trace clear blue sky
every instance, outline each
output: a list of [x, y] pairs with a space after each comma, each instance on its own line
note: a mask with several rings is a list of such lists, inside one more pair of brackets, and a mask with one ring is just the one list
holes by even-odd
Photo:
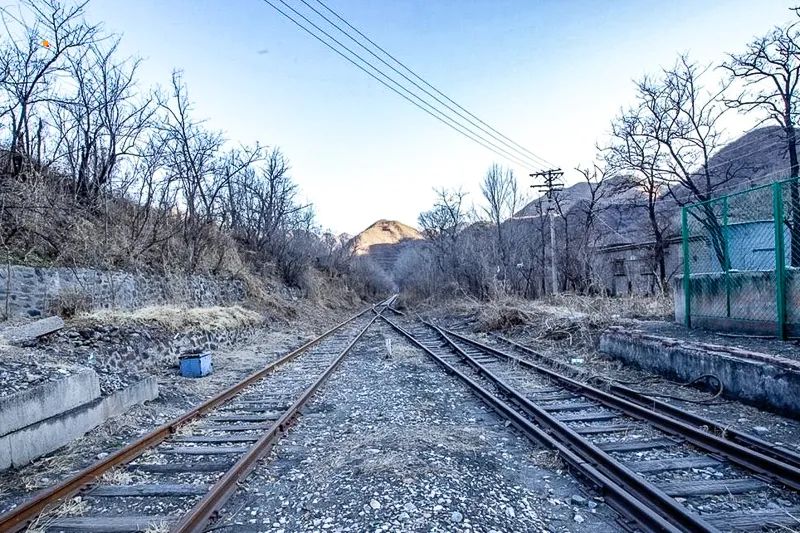
[[[106, 29], [123, 34], [122, 52], [144, 58], [140, 74], [143, 85], [167, 84], [172, 68], [182, 69], [199, 116], [234, 140], [279, 145], [291, 160], [295, 178], [307, 199], [315, 204], [321, 226], [340, 232], [356, 233], [380, 217], [416, 224], [417, 214], [431, 205], [433, 186], [464, 187], [478, 201], [478, 183], [486, 168], [498, 157], [442, 125], [343, 60], [259, 0], [92, 0], [88, 8], [89, 19], [104, 22]], [[328, 0], [328, 5], [470, 111], [541, 156], [567, 170], [592, 161], [595, 144], [606, 136], [611, 117], [633, 97], [632, 79], [672, 63], [679, 52], [688, 52], [699, 61], [719, 61], [727, 51], [738, 51], [754, 36], [793, 17], [788, 8], [796, 3], [777, 0], [613, 0]], [[567, 172], [566, 181], [576, 181], [575, 172]], [[522, 177], [529, 169], [514, 168]]]

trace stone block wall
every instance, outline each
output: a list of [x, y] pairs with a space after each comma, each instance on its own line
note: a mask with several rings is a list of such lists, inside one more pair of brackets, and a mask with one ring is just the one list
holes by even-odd
[[139, 273], [116, 271], [104, 271], [88, 268], [53, 267], [49, 268], [14, 265], [9, 268], [0, 266], [0, 313], [8, 317], [20, 316], [37, 317], [55, 313], [65, 301], [76, 300], [90, 309], [116, 308], [133, 309], [149, 305], [170, 304], [184, 304], [196, 306], [228, 305], [240, 302], [247, 296], [244, 284], [238, 280], [219, 279], [196, 275], [177, 275], [157, 276]]
[[125, 387], [147, 374], [163, 372], [172, 367], [177, 367], [179, 354], [201, 350], [213, 352], [224, 346], [231, 346], [249, 338], [260, 326], [245, 326], [227, 329], [192, 329], [173, 333], [156, 326], [141, 324], [119, 325], [70, 326], [39, 341], [39, 346], [49, 358], [57, 358], [62, 362], [89, 367], [99, 374], [101, 393], [107, 394]]

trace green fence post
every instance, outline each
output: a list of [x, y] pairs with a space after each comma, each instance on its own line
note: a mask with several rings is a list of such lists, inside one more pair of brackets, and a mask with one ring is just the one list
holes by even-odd
[[728, 235], [728, 219], [729, 203], [727, 195], [723, 197], [722, 217], [723, 219], [723, 231], [722, 237], [723, 241], [724, 265], [722, 265], [724, 269], [725, 275], [726, 301], [726, 317], [731, 319], [731, 293], [730, 272], [731, 264], [729, 252]]
[[687, 328], [691, 328], [691, 305], [690, 282], [690, 262], [688, 236], [688, 216], [687, 207], [682, 207], [682, 242], [683, 264], [683, 282], [684, 304], [684, 312], [685, 314], [684, 321]]
[[783, 234], [783, 203], [781, 183], [773, 183], [773, 211], [775, 234], [775, 272], [776, 294], [776, 327], [778, 338], [782, 339], [786, 339], [785, 323], [786, 319], [785, 298], [785, 254]]

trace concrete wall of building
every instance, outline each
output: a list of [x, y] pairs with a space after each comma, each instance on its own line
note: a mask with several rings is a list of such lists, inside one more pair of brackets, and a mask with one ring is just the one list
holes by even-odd
[[[632, 245], [627, 247], [611, 248], [603, 249], [596, 255], [593, 270], [601, 285], [614, 296], [643, 295], [655, 294], [659, 292], [656, 273], [658, 267], [654, 264], [652, 247], [644, 245]], [[671, 279], [681, 268], [680, 244], [667, 246], [665, 257], [665, 265], [667, 280]]]
[[4, 268], [0, 267], [0, 312], [8, 317], [19, 316], [35, 317], [57, 313], [62, 306], [78, 304], [89, 309], [115, 308], [132, 309], [149, 305], [168, 304], [185, 304], [198, 306], [213, 305], [223, 305], [241, 302], [246, 296], [244, 284], [238, 280], [226, 280], [194, 275], [153, 275], [116, 271], [103, 271], [94, 269], [57, 267], [49, 268], [14, 265]]

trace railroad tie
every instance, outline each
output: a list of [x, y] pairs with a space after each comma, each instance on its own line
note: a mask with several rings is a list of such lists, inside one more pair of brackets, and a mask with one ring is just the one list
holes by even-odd
[[699, 480], [658, 483], [657, 486], [667, 494], [673, 497], [738, 494], [763, 489], [769, 485], [755, 478], [743, 478], [741, 479]]
[[581, 435], [587, 435], [609, 433], [615, 433], [632, 431], [636, 429], [636, 426], [621, 424], [598, 424], [596, 425], [573, 428], [575, 432]]
[[226, 446], [196, 446], [192, 447], [178, 447], [159, 449], [159, 453], [168, 454], [197, 455], [219, 455], [242, 454], [247, 452], [250, 448], [248, 447]]
[[657, 439], [630, 441], [625, 441], [601, 443], [597, 444], [600, 449], [606, 452], [631, 452], [670, 447], [680, 443], [683, 441], [664, 438], [662, 439]]
[[245, 443], [257, 441], [260, 437], [259, 435], [185, 435], [183, 436], [177, 436], [171, 439], [172, 442], [195, 443]]
[[205, 424], [197, 428], [206, 431], [219, 431], [228, 432], [251, 431], [258, 431], [271, 428], [274, 425], [270, 423], [247, 423], [243, 424], [229, 423], [223, 424]]
[[628, 468], [640, 473], [654, 473], [675, 470], [686, 470], [694, 468], [702, 468], [718, 466], [722, 464], [719, 460], [709, 456], [692, 456], [688, 457], [684, 457], [654, 460], [632, 461], [625, 463]]
[[791, 507], [783, 509], [756, 510], [716, 513], [703, 517], [715, 526], [723, 530], [733, 530], [740, 531], [755, 530], [760, 531], [766, 527], [771, 528], [785, 528], [790, 532], [792, 526], [797, 526], [800, 507]]
[[260, 422], [277, 420], [284, 413], [276, 412], [269, 413], [265, 413], [260, 415], [248, 415], [242, 414], [224, 415], [212, 416], [205, 419], [212, 422]]
[[572, 411], [601, 407], [597, 403], [586, 401], [578, 401], [574, 402], [563, 402], [546, 405], [539, 405], [544, 409], [549, 412]]
[[236, 404], [223, 406], [218, 409], [218, 411], [228, 412], [231, 411], [263, 412], [284, 412], [288, 406], [282, 405], [278, 405], [274, 403], [242, 402], [237, 402]]
[[196, 462], [171, 462], [166, 464], [143, 463], [126, 465], [126, 470], [148, 473], [160, 473], [164, 474], [190, 472], [223, 472], [228, 470], [235, 463], [231, 461], [200, 461]]
[[48, 530], [72, 533], [124, 533], [145, 531], [149, 528], [154, 529], [165, 524], [175, 523], [176, 518], [168, 516], [85, 516], [83, 517], [66, 517], [53, 519], [47, 523]]
[[131, 485], [100, 485], [95, 487], [89, 491], [88, 495], [92, 497], [178, 497], [200, 495], [205, 494], [208, 490], [208, 485], [190, 484], [135, 484]]
[[575, 422], [594, 421], [611, 420], [620, 416], [619, 412], [605, 411], [600, 412], [594, 411], [596, 412], [581, 413], [558, 415], [555, 417], [562, 422]]
[[[542, 394], [563, 393], [565, 389], [559, 388], [544, 388], [542, 389], [534, 389], [526, 391], [528, 395], [529, 394], [538, 395]], [[567, 397], [572, 397], [571, 395]], [[538, 398], [541, 399], [543, 398]]]
[[527, 391], [525, 395], [534, 402], [560, 401], [565, 400], [578, 400], [580, 397], [564, 392], [560, 392], [556, 390], [547, 389], [548, 392], [540, 393]]

